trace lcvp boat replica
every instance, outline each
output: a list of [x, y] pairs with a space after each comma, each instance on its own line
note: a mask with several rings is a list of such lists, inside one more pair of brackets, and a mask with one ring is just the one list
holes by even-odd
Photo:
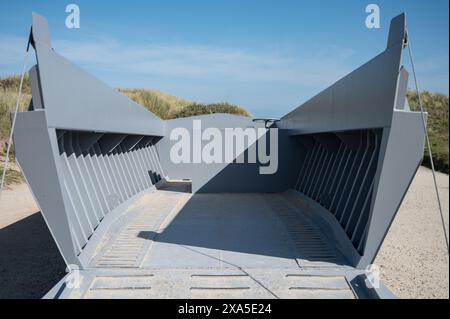
[[[71, 271], [44, 297], [49, 298], [387, 298], [394, 297], [383, 285], [369, 280], [366, 268], [372, 264], [421, 161], [424, 144], [421, 113], [410, 111], [406, 97], [408, 73], [401, 64], [403, 50], [408, 45], [404, 14], [395, 17], [391, 22], [386, 49], [370, 61], [276, 121], [255, 122], [252, 118], [222, 114], [163, 120], [80, 69], [52, 49], [47, 20], [33, 13], [30, 43], [36, 52], [37, 63], [29, 71], [33, 96], [28, 111], [17, 113], [14, 143], [18, 162], [61, 254]], [[202, 127], [224, 132], [228, 129], [256, 129], [258, 142], [249, 144], [229, 162], [173, 160], [171, 155], [178, 142], [170, 137], [175, 130], [196, 134], [195, 121], [201, 121]], [[278, 147], [276, 163], [241, 161], [262, 149], [261, 145]], [[275, 163], [277, 168], [265, 173], [262, 169]]]

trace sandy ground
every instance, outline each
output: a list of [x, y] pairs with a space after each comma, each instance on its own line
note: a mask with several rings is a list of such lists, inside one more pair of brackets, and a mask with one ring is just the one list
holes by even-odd
[[0, 298], [40, 298], [64, 276], [65, 270], [65, 265], [42, 217], [26, 184], [20, 184], [4, 191], [0, 200]]
[[[400, 298], [449, 298], [449, 261], [436, 201], [430, 169], [421, 167], [416, 176], [375, 262], [380, 268], [382, 281]], [[42, 217], [26, 185], [22, 183], [3, 192], [0, 202], [0, 298], [40, 298], [65, 274], [65, 267]], [[438, 181], [444, 209], [447, 229], [448, 231], [449, 205], [449, 176], [438, 172]]]
[[[449, 298], [449, 256], [447, 250], [433, 182], [431, 170], [421, 166], [410, 188], [375, 261], [380, 268], [381, 279], [392, 292], [401, 298]], [[437, 178], [446, 227], [448, 237], [449, 223], [449, 175], [437, 173]]]

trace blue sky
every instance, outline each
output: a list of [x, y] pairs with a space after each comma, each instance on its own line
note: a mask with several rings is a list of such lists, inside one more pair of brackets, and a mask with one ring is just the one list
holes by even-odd
[[[390, 18], [405, 11], [415, 56], [419, 80], [422, 88], [447, 94], [449, 90], [449, 35], [448, 0], [396, 0], [374, 1], [348, 0], [299, 1], [230, 0], [222, 1], [77, 1], [1, 0], [0, 5], [0, 76], [21, 72], [24, 47], [29, 30], [32, 10], [48, 17], [53, 48], [75, 63], [113, 87], [130, 87], [155, 88], [177, 96], [203, 102], [225, 101], [245, 106], [256, 116], [280, 116], [297, 106], [384, 50], [386, 44]], [[381, 11], [381, 29], [367, 29], [365, 25], [365, 7], [370, 3], [378, 4]], [[70, 3], [78, 3], [81, 13], [81, 29], [67, 29], [65, 6]]]

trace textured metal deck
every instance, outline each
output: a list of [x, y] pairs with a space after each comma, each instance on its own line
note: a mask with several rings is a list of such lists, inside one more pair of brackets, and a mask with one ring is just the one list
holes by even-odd
[[109, 229], [88, 269], [83, 271], [83, 281], [81, 289], [75, 290], [67, 297], [78, 298], [227, 298], [355, 298], [354, 294], [346, 276], [347, 272], [353, 271], [334, 244], [328, 240], [323, 231], [283, 194], [190, 194], [190, 183], [168, 183], [156, 192], [148, 193], [140, 197], [116, 223]]
[[71, 298], [78, 298], [188, 298], [250, 298], [254, 299], [285, 298], [317, 298], [324, 299], [328, 298], [351, 299], [356, 298], [351, 286], [343, 274], [327, 275], [310, 273], [296, 269], [250, 269], [246, 270], [232, 269], [181, 269], [147, 270], [143, 269], [135, 270], [103, 270], [85, 271], [84, 276], [84, 283], [82, 288], [73, 292]]

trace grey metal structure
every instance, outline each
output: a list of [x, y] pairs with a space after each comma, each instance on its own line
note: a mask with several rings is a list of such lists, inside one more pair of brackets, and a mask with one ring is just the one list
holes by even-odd
[[[422, 158], [424, 139], [420, 113], [410, 111], [406, 98], [408, 73], [401, 64], [403, 50], [407, 43], [405, 14], [392, 19], [386, 50], [271, 125], [279, 130], [275, 137], [269, 130], [261, 137], [267, 144], [278, 142], [278, 169], [275, 174], [261, 175], [257, 163], [172, 163], [169, 154], [174, 143], [169, 136], [173, 129], [181, 127], [194, 134], [193, 121], [201, 120], [203, 128], [264, 128], [264, 123], [254, 123], [251, 118], [222, 114], [216, 114], [164, 121], [75, 66], [52, 49], [46, 19], [33, 13], [30, 41], [36, 52], [37, 63], [30, 71], [32, 99], [28, 112], [18, 113], [14, 138], [16, 157], [65, 262], [80, 267], [83, 277], [81, 288], [68, 288], [65, 278], [47, 294], [47, 298], [160, 297], [200, 298], [204, 297], [303, 298], [370, 298], [393, 297], [385, 288], [367, 288], [365, 268], [373, 262]], [[245, 147], [244, 157], [257, 149], [256, 143]]]

